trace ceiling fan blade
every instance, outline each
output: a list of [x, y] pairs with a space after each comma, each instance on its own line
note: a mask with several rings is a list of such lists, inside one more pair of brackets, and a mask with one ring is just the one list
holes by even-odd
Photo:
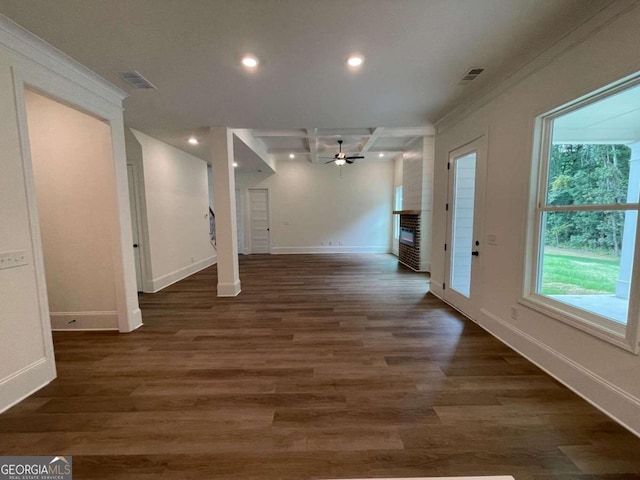
[[345, 158], [346, 163], [349, 164], [353, 164], [354, 162], [353, 160], [349, 159], [349, 156], [346, 160]]
[[330, 160], [330, 161], [323, 163], [326, 164], [333, 163], [336, 161], [334, 160]]
[[362, 156], [348, 156], [344, 158], [347, 160], [354, 159], [363, 159], [366, 157]]

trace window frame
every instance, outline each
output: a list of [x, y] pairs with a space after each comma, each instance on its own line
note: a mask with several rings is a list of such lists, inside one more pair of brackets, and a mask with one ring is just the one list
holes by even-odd
[[626, 90], [640, 85], [640, 73], [610, 85], [537, 117], [535, 123], [529, 211], [523, 296], [517, 302], [523, 305], [633, 353], [639, 354], [640, 296], [630, 294], [628, 307], [627, 324], [623, 325], [617, 322], [538, 293], [538, 284], [542, 270], [543, 236], [544, 218], [547, 212], [580, 211], [638, 211], [638, 219], [635, 235], [635, 251], [631, 272], [630, 292], [638, 291], [638, 285], [640, 278], [640, 252], [637, 251], [640, 244], [640, 203], [553, 206], [547, 205], [549, 165], [551, 158], [553, 122], [557, 118]]

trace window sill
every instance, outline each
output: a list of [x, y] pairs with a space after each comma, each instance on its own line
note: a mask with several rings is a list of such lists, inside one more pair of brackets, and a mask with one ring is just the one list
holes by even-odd
[[611, 321], [563, 303], [538, 294], [533, 294], [522, 298], [517, 302], [522, 305], [545, 315], [551, 318], [562, 322], [634, 354], [638, 354], [638, 342], [632, 341], [626, 337], [627, 326]]

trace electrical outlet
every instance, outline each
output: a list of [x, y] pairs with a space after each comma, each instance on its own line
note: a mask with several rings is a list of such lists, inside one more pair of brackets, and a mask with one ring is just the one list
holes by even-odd
[[328, 242], [329, 246], [332, 246], [332, 241], [330, 241]]
[[320, 244], [322, 245], [320, 246], [324, 246], [324, 242], [322, 240]]
[[191, 257], [191, 263], [194, 263], [194, 257]]
[[511, 306], [511, 318], [515, 320], [519, 319], [518, 318], [518, 308], [515, 306]]
[[29, 263], [26, 251], [13, 251], [11, 252], [4, 252], [0, 253], [0, 269], [4, 269], [21, 266], [28, 265]]

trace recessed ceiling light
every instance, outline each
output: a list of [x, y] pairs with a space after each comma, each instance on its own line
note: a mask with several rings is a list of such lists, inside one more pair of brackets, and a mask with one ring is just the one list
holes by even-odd
[[188, 143], [192, 145], [198, 145], [199, 143], [198, 139], [197, 138], [192, 136], [188, 139]]
[[351, 67], [357, 67], [361, 66], [364, 60], [364, 58], [360, 55], [352, 55], [347, 59], [347, 64]]
[[259, 62], [257, 58], [253, 56], [246, 56], [242, 58], [242, 64], [246, 67], [251, 68], [256, 68]]
[[384, 155], [384, 153], [380, 153], [379, 156], [379, 157], [383, 157]]
[[235, 167], [233, 168], [238, 167], [238, 163], [237, 162], [233, 162], [233, 167]]
[[292, 152], [290, 155], [289, 153], [289, 158], [291, 159], [295, 158], [295, 156]]

